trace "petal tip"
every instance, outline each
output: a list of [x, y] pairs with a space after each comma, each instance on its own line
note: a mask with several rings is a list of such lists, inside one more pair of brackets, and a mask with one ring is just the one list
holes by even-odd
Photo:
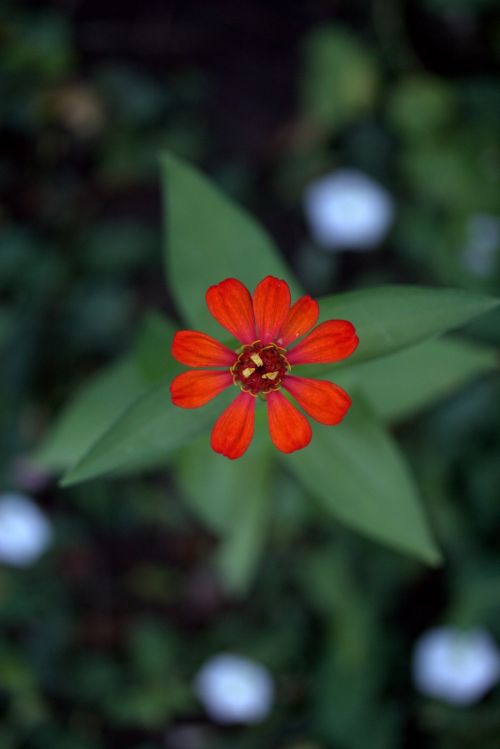
[[211, 286], [207, 289], [205, 297], [207, 306], [210, 313], [218, 323], [232, 334], [238, 340], [242, 343], [249, 343], [255, 339], [255, 322], [250, 292], [242, 282], [234, 278], [227, 278], [217, 284]]
[[285, 280], [269, 275], [257, 284], [253, 296], [253, 307], [255, 319], [255, 326], [257, 337], [264, 342], [271, 342], [277, 339], [289, 313], [291, 298], [289, 286]]
[[232, 461], [236, 460], [242, 457], [243, 453], [231, 454], [231, 453], [216, 449], [211, 443], [211, 448], [213, 452], [226, 458]]
[[285, 454], [291, 454], [307, 448], [311, 442], [312, 438], [312, 429], [311, 433], [306, 441], [299, 445], [290, 447], [286, 449], [282, 446], [282, 448], [276, 445], [277, 449], [281, 452]]
[[248, 448], [252, 439], [254, 431], [254, 415], [255, 399], [245, 393], [241, 393], [219, 417], [213, 427], [210, 439], [211, 446], [214, 451], [232, 460], [241, 457]]
[[284, 453], [290, 453], [304, 448], [310, 443], [312, 436], [312, 429], [309, 422], [281, 392], [275, 391], [267, 396], [268, 416], [268, 422], [271, 439], [276, 448]]

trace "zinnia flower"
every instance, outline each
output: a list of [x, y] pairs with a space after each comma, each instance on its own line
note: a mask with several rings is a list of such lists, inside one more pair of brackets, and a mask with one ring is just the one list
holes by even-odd
[[218, 418], [211, 433], [211, 445], [214, 451], [232, 459], [238, 458], [247, 450], [254, 432], [255, 407], [257, 396], [266, 401], [271, 439], [280, 451], [287, 453], [306, 447], [311, 440], [312, 432], [308, 420], [280, 391], [285, 389], [309, 416], [323, 424], [336, 425], [342, 420], [351, 404], [351, 399], [343, 389], [331, 382], [301, 377], [291, 373], [296, 365], [336, 362], [351, 355], [359, 344], [353, 324], [343, 320], [329, 320], [314, 327], [319, 315], [318, 303], [308, 296], [302, 296], [292, 306], [289, 287], [286, 282], [269, 275], [257, 285], [252, 298], [247, 288], [238, 280], [231, 278], [209, 288], [206, 295], [207, 306], [214, 318], [240, 342], [240, 347], [234, 351], [204, 333], [196, 331], [179, 331], [174, 336], [172, 354], [180, 362], [191, 367], [210, 367], [219, 369], [196, 369], [177, 376], [170, 385], [173, 404], [185, 408], [196, 408], [204, 405], [228, 387], [234, 384], [240, 392], [232, 403]]

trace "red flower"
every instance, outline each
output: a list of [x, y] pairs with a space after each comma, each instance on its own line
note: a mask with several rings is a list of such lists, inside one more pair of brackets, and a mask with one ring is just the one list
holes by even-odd
[[[206, 295], [207, 306], [214, 318], [240, 342], [241, 347], [234, 351], [204, 333], [193, 331], [178, 331], [173, 338], [172, 354], [180, 362], [190, 367], [218, 369], [195, 369], [176, 376], [170, 387], [173, 404], [185, 408], [196, 408], [205, 404], [229, 386], [234, 385], [241, 391], [232, 403], [220, 416], [213, 427], [211, 445], [214, 451], [233, 459], [240, 457], [247, 449], [253, 436], [256, 395], [267, 402], [269, 428], [272, 441], [279, 450], [288, 453], [308, 446], [312, 433], [308, 419], [280, 392], [283, 387], [307, 414], [321, 423], [329, 425], [339, 424], [352, 403], [344, 389], [330, 382], [296, 376], [290, 372], [297, 365], [335, 362], [352, 355], [359, 342], [353, 325], [348, 321], [332, 320], [321, 323], [310, 332], [319, 317], [318, 303], [308, 296], [302, 296], [291, 306], [290, 289], [285, 281], [269, 276], [258, 284], [252, 297], [247, 289], [240, 281], [230, 278], [209, 288]], [[305, 335], [298, 344], [297, 339]]]

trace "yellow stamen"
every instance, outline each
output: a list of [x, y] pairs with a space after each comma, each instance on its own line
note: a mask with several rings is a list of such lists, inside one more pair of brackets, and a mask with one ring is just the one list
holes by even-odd
[[255, 370], [255, 368], [253, 368], [247, 367], [249, 368], [245, 368], [242, 372], [242, 375], [246, 378], [250, 377], [250, 376]]
[[257, 353], [255, 353], [250, 356], [251, 360], [255, 363], [257, 367], [259, 367], [263, 365], [263, 361], [259, 354]]
[[270, 379], [268, 380], [274, 381], [278, 376], [278, 371], [273, 371], [275, 372], [269, 372], [263, 375], [262, 374], [262, 379]]

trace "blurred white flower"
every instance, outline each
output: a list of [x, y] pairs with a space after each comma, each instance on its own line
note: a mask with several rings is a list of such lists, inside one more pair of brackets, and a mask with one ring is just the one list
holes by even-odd
[[476, 214], [469, 218], [466, 231], [467, 235], [466, 244], [463, 253], [463, 263], [466, 268], [477, 276], [486, 278], [493, 273], [500, 250], [500, 218], [494, 215], [482, 214]]
[[383, 187], [362, 172], [349, 169], [344, 169], [315, 180], [306, 189], [304, 195], [304, 210], [313, 237], [317, 243], [326, 249], [366, 250], [375, 248], [385, 237], [393, 220], [395, 211], [393, 199]]
[[210, 717], [217, 722], [226, 724], [237, 723], [256, 723], [262, 721], [271, 710], [274, 696], [274, 687], [271, 675], [262, 665], [235, 654], [223, 653], [213, 657], [202, 666], [195, 679], [195, 691]]
[[47, 518], [35, 503], [25, 495], [14, 493], [0, 494], [0, 561], [15, 566], [21, 567], [31, 565], [48, 547], [52, 538], [52, 528]]
[[430, 630], [423, 634], [416, 644], [413, 657], [413, 679], [418, 690], [427, 695], [453, 704], [468, 705], [478, 701], [500, 679], [500, 653], [494, 641], [486, 630], [480, 628], [464, 631], [448, 627], [439, 627]]

